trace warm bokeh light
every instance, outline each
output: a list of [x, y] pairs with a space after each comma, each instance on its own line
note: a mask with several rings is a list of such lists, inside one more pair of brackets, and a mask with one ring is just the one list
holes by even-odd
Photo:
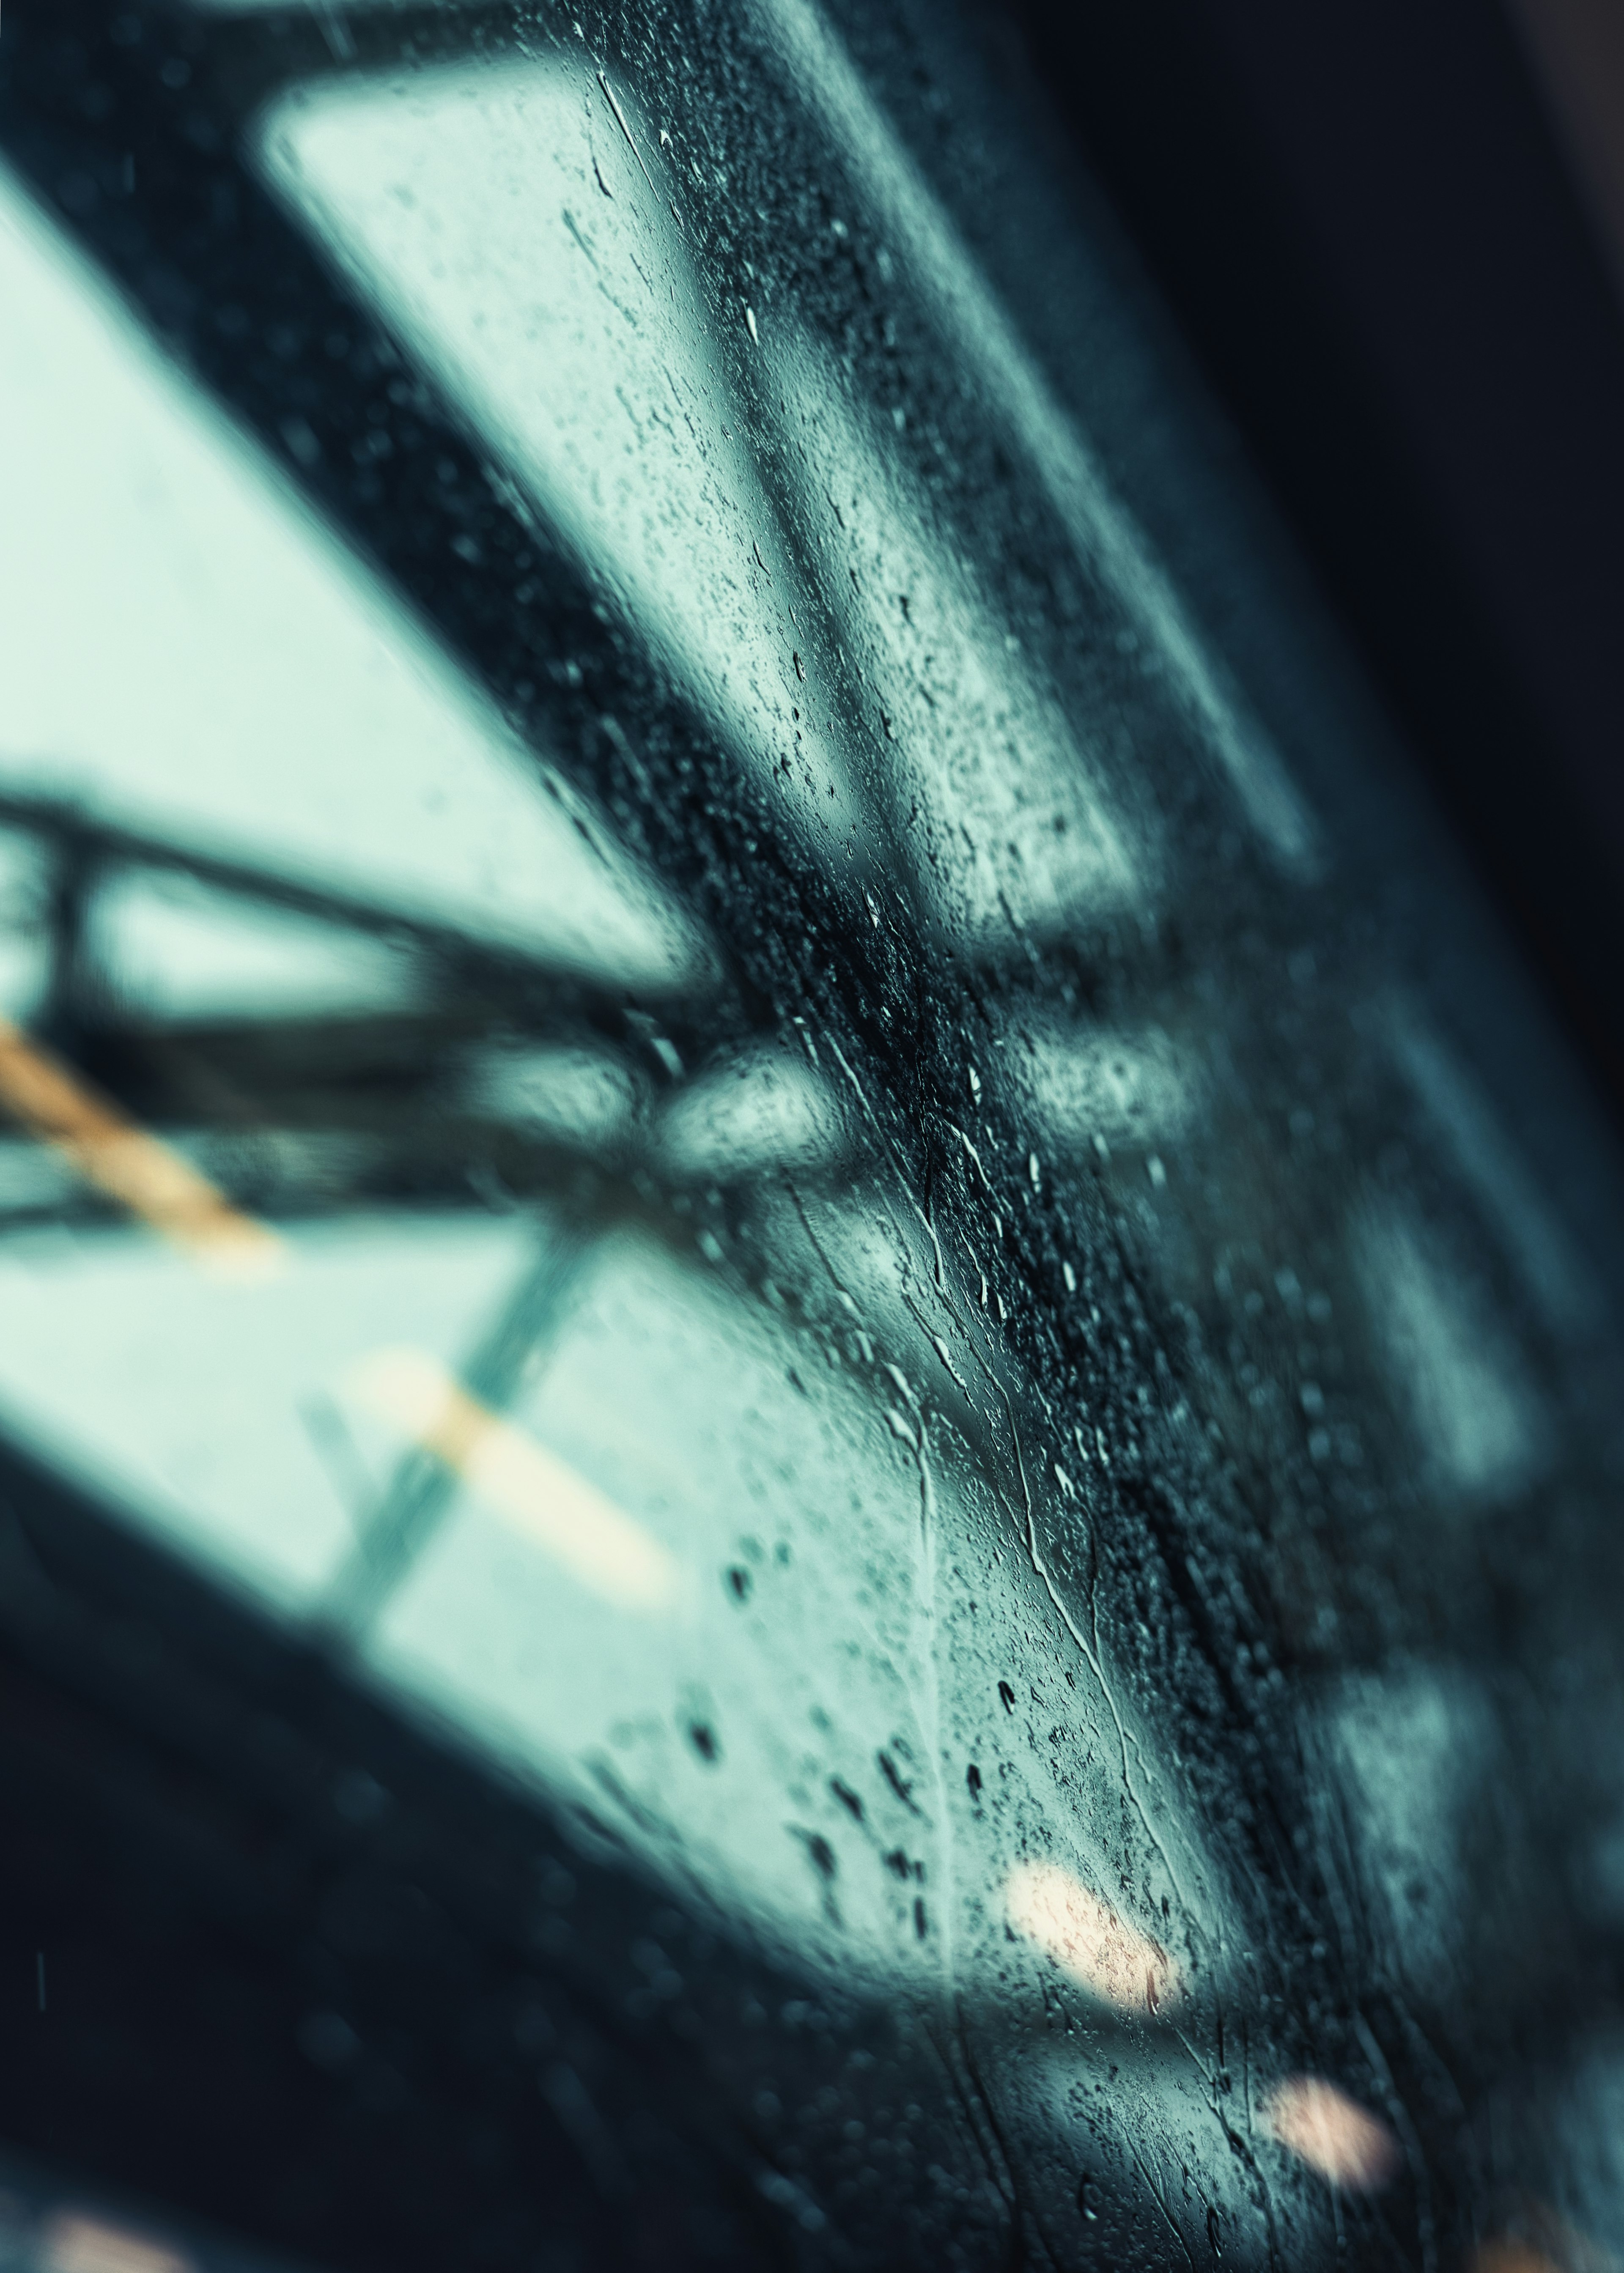
[[192, 2260], [180, 2251], [106, 2221], [78, 2212], [62, 2212], [49, 2218], [42, 2231], [38, 2249], [39, 2262], [47, 2273], [197, 2273]]
[[1483, 2245], [1471, 2258], [1471, 2273], [1562, 2273], [1562, 2269], [1551, 2257], [1524, 2240], [1503, 2237]]
[[1034, 1941], [1079, 1985], [1125, 2014], [1156, 2014], [1177, 1999], [1181, 1984], [1177, 1967], [1160, 1947], [1065, 1869], [1049, 1863], [1023, 1862], [1013, 1867], [1005, 1882], [1005, 1909], [1011, 1924]]
[[663, 1544], [560, 1458], [470, 1396], [435, 1359], [418, 1350], [395, 1349], [375, 1352], [351, 1370], [342, 1385], [357, 1405], [394, 1426], [438, 1459], [516, 1531], [545, 1550], [580, 1582], [618, 1609], [650, 1614], [670, 1608], [679, 1589], [680, 1568]]
[[1503, 2232], [1481, 2244], [1470, 2260], [1470, 2273], [1624, 2273], [1619, 2256], [1566, 2220], [1545, 2202], [1527, 2198], [1515, 2222], [1523, 2231]]
[[1275, 2087], [1263, 2104], [1263, 2122], [1277, 2141], [1333, 2185], [1350, 2192], [1373, 2191], [1390, 2180], [1401, 2161], [1398, 2142], [1387, 2125], [1335, 2086], [1318, 2077], [1295, 2074]]
[[78, 1174], [212, 1268], [229, 1276], [259, 1277], [276, 1272], [286, 1260], [284, 1245], [268, 1227], [237, 1211], [211, 1182], [162, 1142], [128, 1120], [75, 1073], [5, 1020], [0, 1018], [0, 1106], [67, 1159]]

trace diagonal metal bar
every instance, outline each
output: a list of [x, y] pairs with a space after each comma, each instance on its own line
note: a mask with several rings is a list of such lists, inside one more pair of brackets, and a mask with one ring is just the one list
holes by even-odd
[[[352, 1647], [360, 1642], [442, 1526], [460, 1486], [455, 1474], [431, 1451], [415, 1448], [402, 1456], [378, 1504], [359, 1527], [356, 1542], [334, 1579], [316, 1621], [334, 1642]], [[595, 1226], [570, 1219], [547, 1228], [538, 1252], [458, 1375], [462, 1386], [483, 1407], [500, 1413], [511, 1403], [529, 1362], [558, 1339], [597, 1234]]]

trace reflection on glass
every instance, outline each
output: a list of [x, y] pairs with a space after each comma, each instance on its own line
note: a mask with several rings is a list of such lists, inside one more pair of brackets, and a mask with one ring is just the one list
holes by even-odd
[[81, 2212], [60, 2211], [47, 2219], [36, 2241], [36, 2256], [47, 2273], [192, 2273], [192, 2260], [173, 2247], [109, 2222]]
[[1461, 1962], [1461, 1938], [1472, 1898], [1470, 1847], [1473, 1796], [1492, 1777], [1493, 1727], [1480, 1688], [1461, 1675], [1448, 1678], [1418, 1667], [1347, 1682], [1330, 1707], [1327, 1726], [1342, 1777], [1350, 1831], [1372, 1898], [1387, 1914], [1394, 1963], [1415, 1984], [1439, 1983]]
[[236, 1210], [220, 1191], [176, 1152], [138, 1128], [11, 1025], [0, 1019], [0, 1105], [60, 1152], [77, 1172], [204, 1263], [230, 1276], [259, 1277], [280, 1267], [282, 1244], [270, 1230]]
[[0, 816], [81, 819], [135, 833], [326, 889], [367, 911], [431, 920], [570, 966], [659, 986], [693, 971], [693, 933], [632, 866], [583, 834], [535, 761], [515, 747], [493, 708], [288, 491], [235, 430], [165, 366], [109, 293], [51, 236], [0, 169], [0, 398], [8, 444], [0, 465], [0, 677], [7, 694], [0, 737]]
[[1129, 1923], [1073, 1876], [1056, 1865], [1031, 1863], [1017, 1865], [1005, 1884], [1005, 1904], [1011, 1921], [1086, 1990], [1124, 2013], [1156, 2014], [1177, 2000], [1180, 1988], [1178, 1970], [1156, 1943]]
[[769, 353], [801, 478], [802, 513], [838, 607], [843, 649], [858, 666], [846, 701], [883, 755], [891, 799], [910, 816], [903, 845], [946, 933], [960, 943], [1026, 925], [1047, 930], [1138, 905], [1145, 897], [1144, 862], [1112, 815], [1054, 695], [1039, 683], [1015, 634], [1000, 624], [978, 594], [971, 566], [931, 523], [927, 498], [909, 492], [901, 464], [876, 424], [849, 407], [844, 373], [805, 336], [793, 336]]
[[363, 930], [213, 888], [192, 875], [112, 866], [94, 894], [86, 924], [85, 952], [102, 973], [124, 1015], [168, 1025], [259, 1018], [328, 1018], [403, 1011], [416, 1001], [423, 983], [407, 952]]
[[1048, 1031], [1026, 1021], [1005, 1042], [1009, 1076], [1023, 1092], [1049, 1144], [1079, 1154], [1116, 1146], [1153, 1155], [1159, 1146], [1171, 1153], [1195, 1112], [1199, 1099], [1194, 1068], [1165, 1032], [1154, 1029], [1142, 1033]]
[[1446, 1134], [1463, 1175], [1480, 1197], [1489, 1218], [1516, 1257], [1536, 1299], [1555, 1322], [1572, 1331], [1597, 1322], [1600, 1299], [1588, 1266], [1516, 1154], [1479, 1085], [1416, 1006], [1399, 1002], [1390, 1012], [1394, 1051], [1428, 1111]]
[[[198, 1269], [144, 1233], [68, 1214], [63, 1229], [31, 1221], [0, 1242], [0, 1407], [8, 1427], [155, 1530], [279, 1610], [306, 1612], [350, 1546], [359, 1509], [354, 1467], [333, 1443], [331, 1388], [361, 1356], [404, 1335], [454, 1366], [474, 1340], [477, 1322], [506, 1292], [526, 1246], [509, 1220], [467, 1214], [361, 1212], [335, 1220], [282, 1227], [289, 1267], [244, 1287]], [[388, 1444], [368, 1442], [362, 1455], [378, 1479], [387, 1474]]]
[[[605, 60], [574, 25], [470, 57], [442, 9], [432, 57], [391, 46], [390, 11], [320, 10], [335, 65], [222, 137], [356, 326], [382, 320], [398, 357], [380, 401], [473, 447], [493, 510], [581, 585], [591, 675], [506, 556], [449, 513], [391, 553], [387, 514], [350, 550], [0, 177], [0, 402], [17, 445], [0, 461], [1, 904], [0, 1422], [127, 1520], [248, 1596], [404, 1714], [451, 1729], [582, 1837], [797, 1984], [799, 2016], [863, 2000], [926, 2045], [991, 2211], [1034, 2256], [1317, 2264], [1366, 2216], [1439, 2268], [1431, 2168], [1457, 2150], [1461, 2014], [1475, 1996], [1556, 2010], [1541, 1964], [1563, 1896], [1527, 1827], [1497, 1909], [1474, 1881], [1496, 1787], [1538, 1785], [1479, 1617], [1575, 1477], [1600, 1500], [1611, 1372], [1587, 1260], [1372, 927], [1282, 766], [921, 173], [815, 11], [787, 0], [726, 45]], [[614, 2151], [575, 2068], [550, 2053], [538, 2088], [589, 2162]], [[496, 625], [485, 658], [440, 645], [440, 574]], [[515, 656], [560, 699], [522, 732], [490, 691]], [[356, 2031], [325, 2008], [304, 2025], [304, 2056], [337, 2074]], [[284, 36], [228, 0], [210, 32], [263, 61]], [[223, 1255], [280, 1262], [250, 1289], [192, 1266]], [[763, 2198], [838, 2222], [775, 2165]], [[55, 2273], [173, 2273], [83, 2252]], [[1546, 1330], [1593, 1368], [1571, 1397]]]
[[1545, 1434], [1536, 1392], [1464, 1283], [1414, 1225], [1403, 1207], [1372, 1206], [1358, 1228], [1358, 1269], [1401, 1394], [1409, 1403], [1424, 1456], [1443, 1488], [1469, 1499], [1515, 1492], [1542, 1462]]
[[372, 1352], [349, 1372], [342, 1384], [344, 1394], [431, 1452], [485, 1502], [615, 1609], [646, 1614], [668, 1609], [678, 1586], [677, 1567], [664, 1546], [541, 1444], [518, 1432], [464, 1392], [440, 1364], [421, 1352], [406, 1349]]
[[743, 296], [719, 304], [694, 274], [679, 213], [706, 179], [691, 154], [680, 163], [669, 137], [628, 121], [624, 97], [584, 63], [564, 58], [544, 64], [451, 69], [300, 92], [267, 122], [263, 151], [271, 180], [342, 261], [551, 519], [570, 532], [607, 592], [634, 619], [662, 626], [671, 663], [699, 690], [711, 716], [826, 838], [844, 844], [855, 812], [843, 769], [825, 742], [833, 665], [795, 620], [807, 605], [733, 404], [731, 375], [749, 337]]
[[1287, 2078], [1269, 2093], [1263, 2110], [1266, 2125], [1282, 2143], [1335, 2187], [1355, 2192], [1374, 2191], [1394, 2176], [1400, 2162], [1399, 2145], [1387, 2127], [1333, 2085], [1316, 2076], [1298, 2075]]
[[1098, 463], [1012, 327], [999, 301], [812, 0], [761, 0], [759, 13], [772, 47], [782, 54], [801, 99], [816, 104], [850, 173], [854, 195], [896, 250], [890, 257], [928, 293], [940, 335], [952, 342], [954, 361], [1000, 431], [1018, 442], [1061, 518], [1079, 559], [1097, 573], [1111, 599], [1127, 611], [1154, 674], [1164, 674], [1207, 748], [1227, 774], [1249, 819], [1286, 868], [1310, 877], [1320, 861], [1314, 823], [1267, 732], [1225, 680], [1177, 590], [1107, 482]]

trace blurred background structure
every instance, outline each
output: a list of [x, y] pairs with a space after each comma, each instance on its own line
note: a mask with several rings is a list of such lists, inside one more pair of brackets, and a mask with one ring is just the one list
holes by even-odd
[[0, 2253], [38, 2273], [1229, 2264], [1594, 2273], [1624, 2260], [1624, 1185], [1620, 607], [1624, 574], [1617, 41], [1583, 7], [1080, 8], [409, 0], [11, 0], [0, 56]]

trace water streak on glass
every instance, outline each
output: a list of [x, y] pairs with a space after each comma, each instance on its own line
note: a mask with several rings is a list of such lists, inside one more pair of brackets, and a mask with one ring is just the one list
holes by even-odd
[[[0, 192], [0, 1429], [6, 1459], [78, 1506], [77, 1526], [0, 1525], [25, 1611], [56, 1540], [116, 1539], [123, 1572], [181, 1573], [330, 1700], [302, 1735], [282, 1693], [243, 1719], [276, 1775], [353, 1709], [462, 1797], [462, 1894], [430, 1894], [432, 1841], [370, 1755], [330, 1775], [274, 2060], [390, 2142], [473, 2141], [458, 2202], [502, 2197], [477, 2245], [499, 2273], [598, 2262], [602, 2236], [717, 2173], [718, 2235], [672, 2263], [1593, 2268], [1620, 2247], [1624, 1829], [1613, 1514], [1624, 1460], [1613, 1232], [1575, 1196], [1619, 1187], [1610, 1137], [1533, 1112], [1553, 1061], [1491, 952], [1427, 959], [1415, 907], [1479, 940], [1471, 899], [1402, 781], [1337, 782], [1328, 632], [1234, 466], [1192, 489], [1184, 533], [1154, 546], [1134, 510], [1148, 457], [1216, 447], [1132, 262], [1086, 200], [1025, 245], [998, 220], [998, 169], [1030, 161], [971, 31], [785, 1], [726, 12], [648, 0], [605, 12], [226, 0], [109, 19], [64, 0], [193, 201], [173, 229], [137, 158], [69, 196], [16, 133]], [[27, 2245], [49, 2273], [177, 2273], [191, 2259], [86, 2212]], [[1217, 564], [1309, 691], [1302, 716], [1197, 604]], [[612, 2113], [633, 2074], [681, 2112], [681, 2186], [646, 2179], [650, 2123]], [[526, 1827], [523, 1869], [486, 1868], [475, 1832], [506, 1808]], [[1068, 360], [1039, 317], [1067, 295], [1100, 316]], [[371, 2196], [378, 2252], [410, 2254], [416, 2220]], [[335, 2188], [374, 2183], [331, 2112]], [[240, 1915], [297, 1908], [267, 1863]], [[1377, 864], [1348, 815], [1387, 797]]]

